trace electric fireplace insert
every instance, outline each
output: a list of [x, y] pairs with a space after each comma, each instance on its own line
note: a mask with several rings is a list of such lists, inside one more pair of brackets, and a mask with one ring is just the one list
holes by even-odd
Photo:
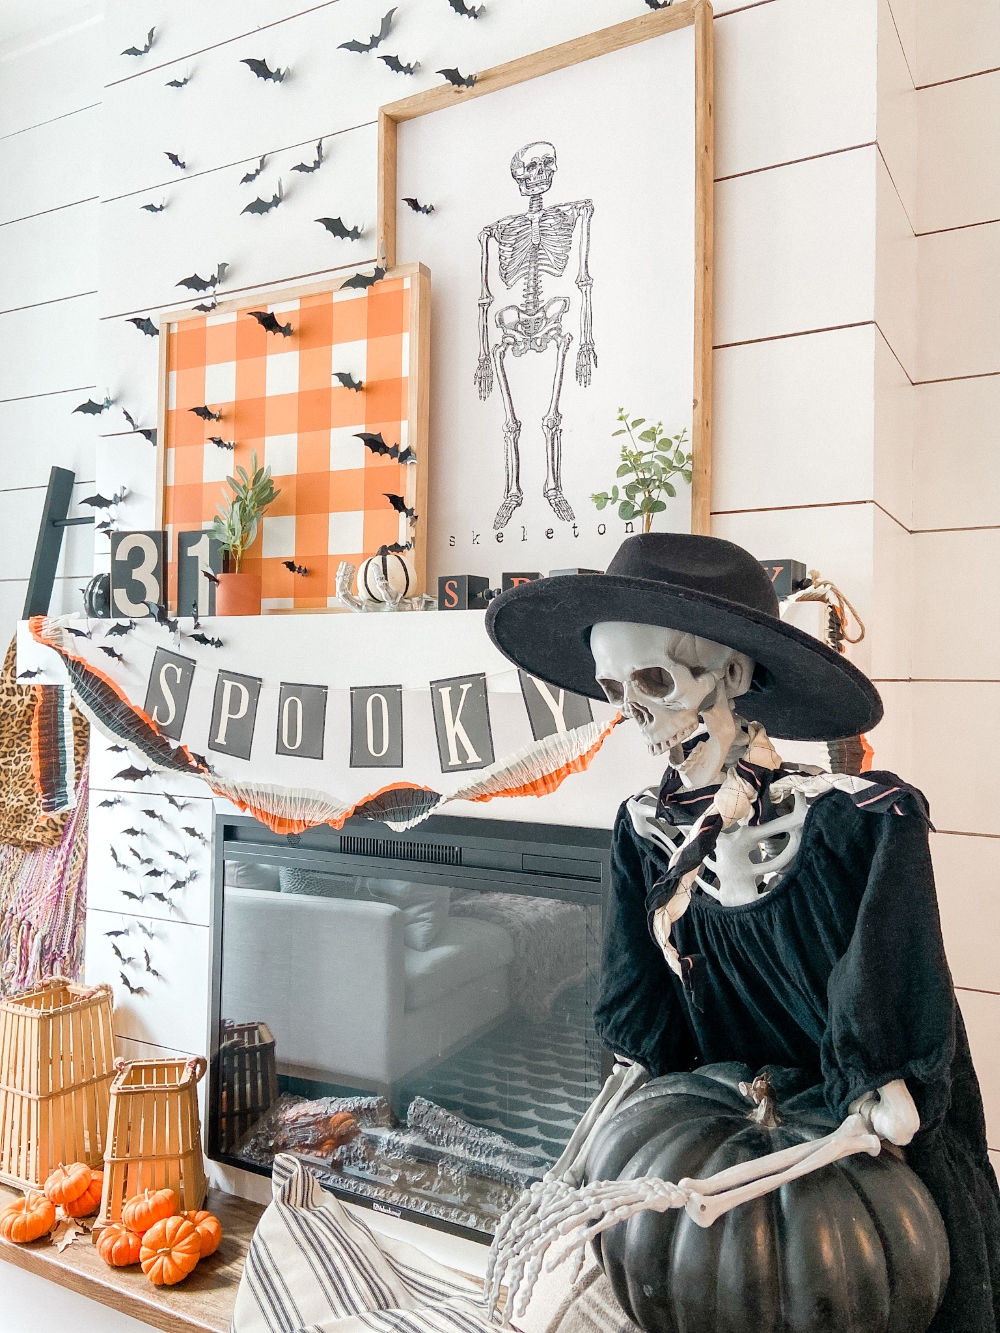
[[557, 1159], [610, 1066], [593, 1029], [603, 905], [610, 876], [610, 831], [434, 816], [405, 834], [365, 819], [282, 837], [252, 819], [219, 816], [216, 833], [214, 955], [209, 1155], [219, 1161], [267, 1174], [277, 1152], [295, 1152], [341, 1197], [477, 1238], [489, 1238], [504, 1210]]

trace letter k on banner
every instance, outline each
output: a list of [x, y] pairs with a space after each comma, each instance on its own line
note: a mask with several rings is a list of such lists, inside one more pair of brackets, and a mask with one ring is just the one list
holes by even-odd
[[494, 762], [494, 755], [485, 674], [481, 673], [430, 682], [430, 688], [441, 770], [446, 773], [485, 768]]

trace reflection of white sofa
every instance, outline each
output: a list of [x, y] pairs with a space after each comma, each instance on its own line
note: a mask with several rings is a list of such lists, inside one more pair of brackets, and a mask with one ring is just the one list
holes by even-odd
[[508, 978], [514, 950], [509, 932], [491, 922], [449, 916], [432, 947], [420, 951], [404, 946], [402, 910], [386, 903], [225, 886], [221, 1017], [236, 1022], [265, 1021], [275, 1038], [278, 1070], [286, 1074], [385, 1091], [409, 1072], [449, 1053], [500, 1017], [510, 1004]]

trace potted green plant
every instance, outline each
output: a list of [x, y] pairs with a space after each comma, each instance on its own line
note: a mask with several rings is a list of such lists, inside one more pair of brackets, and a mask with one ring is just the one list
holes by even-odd
[[673, 437], [666, 435], [661, 422], [648, 426], [636, 438], [634, 431], [647, 424], [644, 418], [630, 419], [624, 409], [619, 409], [618, 420], [622, 425], [612, 436], [628, 435], [630, 442], [622, 442], [621, 461], [616, 474], [618, 478], [633, 477], [620, 491], [616, 483], [609, 492], [595, 493], [590, 497], [600, 511], [610, 504], [617, 505], [619, 517], [626, 521], [642, 517], [644, 532], [649, 532], [654, 514], [666, 510], [666, 504], [662, 496], [676, 497], [676, 489], [670, 478], [677, 476], [689, 485], [692, 477], [692, 455], [684, 449], [687, 439], [686, 428]]
[[227, 478], [227, 484], [232, 493], [219, 507], [210, 535], [221, 543], [227, 572], [220, 574], [216, 597], [216, 612], [220, 615], [256, 615], [260, 614], [261, 586], [260, 576], [241, 571], [240, 566], [244, 556], [256, 537], [264, 511], [281, 492], [275, 488], [269, 467], [260, 468], [256, 451], [251, 454], [250, 472], [240, 465], [235, 468], [236, 476]]

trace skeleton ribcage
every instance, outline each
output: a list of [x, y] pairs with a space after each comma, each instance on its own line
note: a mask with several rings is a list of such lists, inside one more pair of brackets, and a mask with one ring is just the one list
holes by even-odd
[[554, 206], [534, 215], [524, 214], [504, 219], [498, 225], [499, 271], [505, 285], [508, 289], [527, 276], [531, 270], [560, 277], [566, 269], [575, 225], [575, 214]]

